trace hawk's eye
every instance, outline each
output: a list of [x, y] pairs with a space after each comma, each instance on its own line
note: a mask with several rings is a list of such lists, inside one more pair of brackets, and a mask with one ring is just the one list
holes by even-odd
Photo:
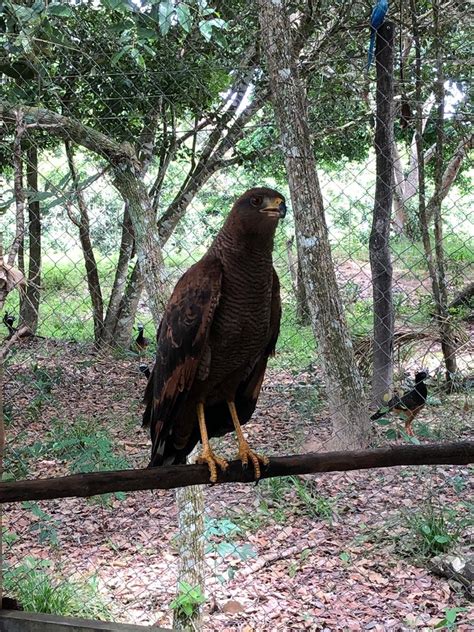
[[262, 204], [263, 198], [260, 196], [252, 196], [250, 200], [252, 206], [257, 207], [258, 207]]

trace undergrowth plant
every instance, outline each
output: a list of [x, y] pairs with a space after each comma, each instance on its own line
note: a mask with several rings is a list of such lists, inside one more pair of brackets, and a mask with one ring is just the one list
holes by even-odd
[[455, 509], [434, 505], [430, 500], [419, 510], [406, 516], [406, 520], [412, 539], [412, 550], [415, 554], [425, 558], [433, 557], [441, 553], [445, 553], [454, 547], [459, 540], [465, 525], [465, 521]]
[[7, 595], [16, 598], [26, 612], [46, 613], [104, 620], [110, 620], [112, 614], [110, 608], [104, 601], [100, 593], [98, 580], [96, 576], [92, 576], [86, 579], [73, 580], [54, 572], [53, 563], [49, 560], [41, 560], [31, 557], [26, 557], [21, 565], [4, 569], [4, 590]]
[[273, 518], [274, 522], [284, 523], [291, 513], [298, 513], [314, 518], [329, 520], [333, 518], [335, 511], [334, 501], [318, 493], [317, 487], [314, 481], [297, 476], [290, 476], [286, 477], [278, 477], [266, 479], [261, 483], [262, 495], [259, 511]]
[[194, 587], [184, 581], [180, 581], [178, 584], [178, 593], [176, 598], [170, 604], [171, 609], [177, 613], [178, 617], [186, 619], [192, 617], [197, 611], [201, 605], [205, 602], [205, 598], [199, 586]]

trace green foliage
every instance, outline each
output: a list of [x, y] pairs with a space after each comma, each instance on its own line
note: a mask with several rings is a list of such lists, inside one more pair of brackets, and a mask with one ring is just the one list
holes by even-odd
[[323, 398], [321, 394], [320, 389], [317, 383], [310, 383], [296, 384], [294, 388], [291, 391], [291, 405], [298, 413], [302, 419], [308, 420], [312, 419], [321, 408], [323, 404]]
[[318, 494], [315, 482], [309, 479], [304, 479], [293, 475], [291, 478], [298, 497], [302, 503], [303, 509], [303, 513], [313, 518], [320, 518], [328, 520], [332, 519], [334, 512], [334, 502], [330, 499]]
[[60, 525], [60, 521], [55, 519], [49, 514], [42, 510], [36, 502], [24, 502], [22, 504], [23, 508], [31, 512], [37, 519], [37, 521], [33, 522], [30, 528], [31, 532], [37, 532], [39, 543], [46, 543], [52, 546], [57, 547], [59, 543], [58, 534], [57, 530]]
[[276, 522], [283, 523], [288, 519], [289, 515], [293, 513], [306, 515], [311, 518], [317, 518], [331, 521], [335, 511], [335, 504], [333, 500], [318, 494], [317, 486], [313, 480], [295, 476], [276, 477], [263, 480], [260, 485], [263, 497], [259, 507], [259, 511]]
[[[66, 460], [71, 473], [126, 469], [131, 466], [126, 458], [116, 452], [113, 439], [105, 429], [99, 428], [95, 419], [87, 418], [78, 418], [73, 422], [56, 419], [52, 422], [51, 430], [42, 442], [38, 442], [28, 445], [23, 445], [17, 436], [17, 442], [21, 447], [14, 449], [6, 446], [4, 480], [16, 480], [26, 478], [30, 470], [30, 464], [35, 462], [39, 458], [53, 458]], [[55, 522], [46, 520], [47, 524], [43, 524], [47, 514], [42, 517], [43, 523], [38, 529], [44, 529], [44, 533], [39, 534], [40, 539], [49, 540], [53, 545]], [[122, 501], [126, 495], [121, 492], [94, 497], [92, 501], [108, 505], [113, 497]]]
[[68, 459], [70, 471], [74, 473], [110, 470], [127, 468], [129, 464], [125, 458], [115, 453], [112, 437], [103, 429], [98, 429], [96, 420], [89, 418], [78, 418], [73, 423], [63, 420], [57, 420], [53, 423], [48, 444], [49, 452], [55, 457]]
[[53, 571], [53, 563], [48, 560], [38, 560], [32, 557], [26, 557], [21, 565], [4, 569], [4, 590], [8, 595], [17, 599], [22, 605], [25, 611], [106, 620], [111, 618], [111, 611], [100, 595], [99, 584], [97, 577], [93, 576], [85, 580], [72, 580]]
[[170, 606], [181, 618], [190, 618], [196, 613], [201, 605], [206, 602], [199, 586], [194, 587], [184, 581], [180, 581], [178, 585], [178, 596], [171, 602]]
[[467, 610], [467, 608], [461, 607], [455, 607], [451, 608], [447, 608], [445, 611], [445, 615], [443, 619], [438, 623], [434, 627], [434, 629], [441, 629], [454, 630], [456, 626], [456, 622], [459, 615]]
[[441, 506], [436, 507], [432, 502], [428, 502], [421, 510], [407, 516], [407, 524], [414, 539], [413, 548], [414, 552], [423, 557], [432, 557], [449, 550], [456, 544], [460, 537], [465, 524], [463, 520], [455, 509], [452, 509]]
[[[222, 518], [218, 519], [205, 517], [205, 526], [204, 537], [206, 541], [206, 545], [205, 550], [206, 554], [211, 554], [222, 560], [229, 558], [236, 558], [243, 561], [253, 558], [257, 556], [255, 549], [248, 543], [240, 544], [235, 541], [242, 536], [243, 532], [239, 525], [227, 518]], [[218, 577], [219, 581], [223, 582], [233, 578], [234, 574], [233, 566], [231, 561], [227, 569], [225, 575], [219, 574]]]

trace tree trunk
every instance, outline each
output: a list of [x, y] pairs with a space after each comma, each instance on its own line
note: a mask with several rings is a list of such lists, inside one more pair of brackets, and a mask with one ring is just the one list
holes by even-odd
[[112, 346], [113, 342], [114, 334], [116, 330], [120, 307], [126, 286], [129, 266], [134, 244], [134, 239], [133, 228], [127, 204], [125, 203], [123, 216], [121, 242], [119, 252], [119, 257], [115, 273], [114, 281], [106, 313], [101, 341], [101, 346]]
[[114, 334], [114, 346], [125, 349], [130, 347], [132, 335], [133, 325], [138, 305], [144, 286], [144, 280], [137, 262], [134, 267], [124, 293], [120, 302]]
[[293, 295], [296, 299], [296, 320], [298, 324], [306, 326], [311, 323], [303, 276], [301, 266], [300, 259], [297, 252], [296, 258], [293, 252], [294, 235], [286, 242], [287, 255], [289, 272], [291, 280]]
[[[451, 387], [452, 379], [456, 372], [456, 362], [455, 347], [452, 337], [451, 326], [447, 309], [447, 299], [444, 280], [444, 268], [441, 262], [442, 280], [439, 276], [440, 267], [437, 255], [443, 256], [441, 239], [442, 239], [440, 211], [441, 200], [440, 189], [442, 179], [442, 138], [444, 110], [444, 88], [440, 60], [437, 58], [437, 89], [438, 111], [437, 123], [442, 129], [437, 131], [436, 154], [435, 199], [437, 195], [439, 200], [437, 213], [438, 217], [438, 225], [435, 231], [435, 257], [431, 244], [427, 212], [424, 161], [419, 160], [418, 179], [419, 206], [418, 210], [424, 249], [432, 285], [432, 290], [436, 308], [436, 316], [440, 332], [442, 349], [445, 362], [447, 384]], [[419, 34], [415, 0], [410, 0], [410, 6], [416, 55], [415, 60], [415, 86], [416, 102], [420, 104], [422, 80], [421, 44]], [[422, 119], [421, 106], [417, 105], [416, 147], [419, 158], [423, 155]]]
[[[38, 317], [40, 298], [41, 270], [41, 227], [40, 204], [39, 200], [28, 201], [28, 227], [29, 241], [28, 280], [26, 290], [24, 294], [21, 298], [20, 307], [20, 321], [21, 325], [27, 326], [31, 332], [35, 333], [38, 325]], [[36, 145], [32, 144], [27, 153], [27, 187], [30, 192], [38, 192], [38, 157]]]
[[[26, 197], [23, 182], [22, 138], [25, 132], [25, 125], [22, 110], [15, 110], [15, 136], [13, 144], [14, 189], [16, 210], [16, 219], [15, 236], [9, 250], [7, 262], [12, 267], [23, 243], [25, 230], [24, 221], [24, 213]], [[19, 259], [19, 269], [24, 274], [24, 266], [23, 255]]]
[[296, 297], [297, 306], [296, 311], [296, 317], [297, 321], [300, 325], [307, 326], [311, 324], [310, 310], [308, 305], [308, 301], [305, 284], [303, 271], [301, 262], [301, 258], [298, 254], [297, 261], [297, 274]]
[[443, 194], [443, 165], [444, 147], [445, 79], [439, 39], [443, 36], [439, 25], [440, 9], [439, 0], [434, 0], [433, 5], [434, 26], [436, 33], [435, 41], [436, 59], [436, 68], [437, 76], [435, 90], [437, 105], [437, 130], [435, 164], [435, 190], [432, 200], [436, 261], [439, 291], [438, 304], [438, 317], [441, 336], [441, 345], [446, 367], [446, 380], [450, 388], [457, 371], [456, 350], [449, 312], [447, 307], [448, 303], [448, 294], [446, 282], [443, 241], [443, 231], [441, 209]]
[[393, 105], [394, 88], [393, 83], [393, 66], [394, 54], [393, 47], [395, 26], [392, 22], [385, 22], [378, 31], [376, 37], [377, 101], [375, 138], [376, 168], [376, 183], [373, 219], [369, 245], [369, 253], [372, 276], [374, 321], [373, 346], [372, 396], [374, 407], [379, 408], [384, 401], [388, 401], [392, 383], [393, 365], [393, 349], [394, 313], [392, 295], [392, 265], [389, 243], [392, 205], [393, 141], [394, 110]]
[[66, 141], [65, 146], [67, 158], [77, 205], [79, 212], [79, 219], [76, 221], [70, 213], [71, 220], [75, 223], [79, 230], [79, 236], [84, 258], [88, 287], [92, 305], [94, 328], [94, 337], [96, 344], [100, 341], [103, 327], [103, 301], [97, 265], [90, 236], [90, 223], [86, 203], [80, 187], [79, 179], [75, 165], [74, 160], [73, 150], [70, 142]]
[[261, 33], [266, 59], [276, 118], [280, 131], [281, 144], [284, 153], [295, 219], [298, 249], [300, 254], [313, 328], [319, 344], [329, 402], [334, 420], [333, 427], [333, 442], [342, 448], [367, 446], [370, 438], [370, 425], [365, 405], [361, 378], [354, 357], [352, 344], [345, 320], [332, 260], [324, 211], [308, 124], [304, 88], [297, 71], [291, 34], [291, 26], [281, 1], [259, 0]]

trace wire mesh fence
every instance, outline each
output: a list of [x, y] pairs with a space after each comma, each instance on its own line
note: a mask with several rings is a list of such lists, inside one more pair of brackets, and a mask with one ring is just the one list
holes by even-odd
[[[156, 351], [157, 305], [163, 307], [178, 278], [206, 252], [236, 198], [252, 186], [265, 185], [283, 192], [290, 210], [276, 231], [273, 258], [281, 284], [282, 318], [276, 356], [270, 359], [257, 409], [244, 431], [251, 445], [269, 456], [327, 450], [337, 445], [329, 394], [342, 386], [327, 380], [304, 282], [311, 272], [303, 267], [279, 130], [274, 116], [259, 23], [260, 2], [99, 1], [2, 3], [1, 109], [2, 219], [4, 262], [20, 270], [28, 280], [25, 291], [10, 290], [3, 305], [3, 415], [5, 428], [4, 481], [146, 467], [150, 454], [149, 432], [140, 427], [147, 371], [152, 368]], [[198, 630], [350, 630], [470, 629], [472, 589], [472, 508], [470, 470], [456, 466], [419, 467], [268, 479], [256, 485], [214, 485], [176, 501], [173, 491], [149, 491], [3, 505], [3, 592], [30, 611], [169, 627], [193, 620]], [[370, 445], [458, 440], [472, 436], [472, 223], [469, 152], [472, 145], [468, 93], [467, 3], [450, 1], [436, 21], [437, 3], [391, 3], [389, 17], [395, 23], [393, 209], [390, 236], [394, 311], [392, 395], [412, 390], [416, 371], [429, 370], [427, 401], [407, 432], [406, 416], [385, 413], [370, 424]], [[377, 172], [374, 148], [375, 66], [366, 71], [370, 5], [348, 1], [282, 3], [290, 20], [296, 67], [305, 87], [311, 131], [337, 283], [367, 401], [367, 419], [372, 414], [373, 304], [370, 242]], [[234, 435], [212, 440], [217, 452], [230, 459], [236, 452]], [[441, 315], [433, 292], [432, 258], [446, 293]], [[449, 373], [452, 388], [446, 389], [446, 321], [456, 370]], [[150, 275], [158, 269], [157, 296], [147, 292]], [[431, 250], [427, 249], [420, 207], [425, 206]], [[439, 67], [443, 67], [443, 111], [438, 108]]]

